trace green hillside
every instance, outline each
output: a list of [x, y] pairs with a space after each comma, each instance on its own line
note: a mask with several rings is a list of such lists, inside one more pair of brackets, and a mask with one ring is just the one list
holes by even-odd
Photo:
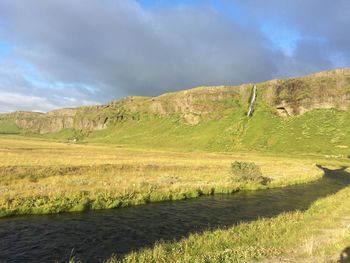
[[251, 119], [246, 116], [253, 85], [249, 84], [237, 86], [202, 87], [162, 95], [158, 97], [128, 97], [106, 105], [57, 110], [46, 114], [25, 112], [17, 112], [0, 116], [0, 133], [17, 133], [57, 140], [76, 140], [80, 142], [109, 143], [129, 146], [164, 149], [219, 151], [265, 151], [279, 153], [307, 153], [347, 157], [350, 153], [350, 68], [318, 73], [304, 77], [269, 81], [257, 84], [257, 99], [254, 106], [255, 110]]
[[0, 134], [19, 134], [21, 133], [21, 129], [10, 119], [9, 119], [5, 116], [1, 116], [0, 114]]
[[334, 109], [321, 109], [308, 112], [303, 115], [284, 119], [265, 111], [257, 111], [250, 120], [245, 117], [244, 112], [236, 113], [222, 119], [204, 122], [194, 126], [190, 126], [175, 118], [144, 120], [136, 122], [127, 121], [115, 126], [89, 134], [84, 140], [92, 142], [112, 143], [133, 146], [140, 146], [156, 148], [164, 148], [194, 150], [225, 151], [241, 150], [246, 151], [266, 151], [290, 153], [314, 153], [345, 156], [350, 153], [350, 113]]

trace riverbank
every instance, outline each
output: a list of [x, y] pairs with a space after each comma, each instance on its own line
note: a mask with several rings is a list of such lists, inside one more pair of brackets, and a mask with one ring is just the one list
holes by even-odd
[[[68, 262], [69, 256], [74, 256], [84, 262], [100, 262], [114, 254], [122, 257], [132, 252], [152, 247], [160, 242], [169, 242], [180, 241], [192, 234], [214, 231], [219, 229], [226, 230], [243, 223], [247, 223], [262, 219], [266, 220], [293, 211], [305, 212], [314, 203], [340, 191], [350, 185], [350, 174], [341, 168], [335, 172], [331, 171], [325, 167], [321, 167], [325, 172], [325, 176], [318, 180], [305, 184], [259, 191], [244, 191], [231, 195], [216, 195], [174, 202], [163, 202], [123, 209], [96, 211], [84, 213], [67, 213], [56, 215], [23, 216], [12, 218], [4, 218], [0, 220], [0, 234], [3, 246], [0, 250], [0, 258], [10, 262], [16, 262], [25, 256], [27, 262], [37, 262], [39, 257], [43, 262]], [[325, 232], [333, 234], [333, 230]], [[245, 233], [241, 233], [243, 239]], [[255, 238], [260, 238], [258, 234]]]
[[349, 246], [350, 234], [349, 226], [350, 220], [350, 203], [344, 201], [350, 199], [350, 186], [335, 194], [316, 201], [304, 212], [299, 211], [284, 213], [274, 218], [268, 219], [264, 218], [250, 223], [244, 223], [225, 229], [221, 229], [214, 231], [205, 231], [201, 233], [192, 234], [178, 242], [160, 242], [152, 248], [130, 254], [120, 261], [115, 258], [108, 259], [108, 263], [122, 262], [126, 263], [137, 262], [247, 262], [255, 261], [274, 262], [288, 261], [293, 262], [338, 262], [341, 252]]
[[[240, 190], [251, 190], [280, 187], [315, 181], [323, 175], [323, 171], [315, 163], [337, 167], [348, 164], [348, 160], [332, 159], [320, 156], [288, 156], [278, 157], [272, 154], [254, 153], [240, 153], [228, 154], [197, 152], [182, 152], [129, 148], [107, 145], [87, 145], [60, 143], [46, 140], [0, 136], [0, 216], [27, 214], [41, 214], [123, 207], [167, 200], [177, 200], [218, 193], [228, 193]], [[121, 262], [227, 262], [265, 260], [269, 262], [289, 258], [297, 262], [315, 258], [325, 261], [336, 258], [349, 243], [350, 206], [346, 201], [350, 196], [350, 187], [346, 187], [333, 195], [322, 198], [313, 203], [308, 210], [283, 213], [274, 218], [263, 218], [256, 221], [218, 230], [199, 232], [177, 242], [161, 242], [150, 248], [127, 255]], [[240, 184], [232, 181], [229, 171], [230, 164], [235, 161], [254, 162], [260, 166], [264, 176], [273, 179], [268, 185]], [[107, 262], [118, 262], [117, 258], [111, 258]]]
[[[76, 211], [83, 211], [93, 209], [108, 209], [168, 200], [178, 200], [219, 193], [230, 193], [240, 190], [252, 190], [286, 186], [294, 184], [310, 182], [321, 177], [323, 172], [314, 165], [318, 161], [331, 164], [341, 164], [343, 161], [321, 160], [310, 157], [299, 158], [291, 157], [280, 157], [255, 153], [244, 153], [226, 154], [199, 152], [185, 152], [163, 151], [119, 147], [114, 145], [85, 145], [62, 143], [45, 140], [0, 136], [0, 176], [2, 180], [0, 187], [0, 217], [23, 214], [43, 214]], [[229, 173], [230, 165], [233, 161], [245, 161], [254, 162], [260, 166], [264, 176], [271, 178], [271, 182], [267, 185], [238, 183], [233, 181]]]

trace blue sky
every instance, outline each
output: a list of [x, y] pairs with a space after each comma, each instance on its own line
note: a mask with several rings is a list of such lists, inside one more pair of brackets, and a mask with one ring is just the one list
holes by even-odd
[[350, 38], [347, 33], [350, 26], [349, 10], [350, 1], [344, 0], [305, 1], [297, 0], [250, 0], [191, 0], [187, 1], [133, 0], [54, 0], [50, 1], [32, 0], [1, 0], [0, 5], [0, 112], [23, 110], [48, 111], [56, 108], [105, 103], [124, 96], [135, 95], [155, 96], [165, 92], [180, 90], [202, 85], [235, 85], [248, 82], [252, 83], [270, 79], [296, 76], [350, 65]]
[[11, 44], [6, 42], [0, 42], [0, 57], [4, 57], [5, 56], [10, 52], [11, 48]]

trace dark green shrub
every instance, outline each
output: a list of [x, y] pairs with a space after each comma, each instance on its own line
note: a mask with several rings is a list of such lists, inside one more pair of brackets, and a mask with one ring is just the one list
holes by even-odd
[[231, 164], [231, 169], [230, 171], [232, 180], [242, 183], [255, 183], [264, 184], [270, 183], [271, 179], [267, 177], [264, 177], [261, 171], [260, 167], [253, 162], [240, 162], [236, 161], [232, 163]]

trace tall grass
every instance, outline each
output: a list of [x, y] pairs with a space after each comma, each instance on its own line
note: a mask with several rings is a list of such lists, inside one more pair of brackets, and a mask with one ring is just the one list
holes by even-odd
[[[20, 214], [32, 214], [53, 213], [94, 209], [114, 208], [166, 200], [177, 200], [218, 193], [230, 193], [242, 189], [252, 189], [276, 187], [305, 182], [317, 179], [322, 175], [321, 171], [313, 165], [314, 159], [307, 159], [302, 160], [285, 157], [265, 156], [257, 154], [226, 154], [195, 152], [178, 152], [160, 151], [145, 149], [132, 149], [101, 145], [79, 145], [16, 137], [0, 137], [0, 216], [4, 216]], [[255, 182], [247, 183], [236, 182], [231, 179], [230, 170], [230, 165], [233, 160], [246, 161], [255, 161], [261, 168], [263, 175], [274, 179], [271, 183], [264, 185]]]

